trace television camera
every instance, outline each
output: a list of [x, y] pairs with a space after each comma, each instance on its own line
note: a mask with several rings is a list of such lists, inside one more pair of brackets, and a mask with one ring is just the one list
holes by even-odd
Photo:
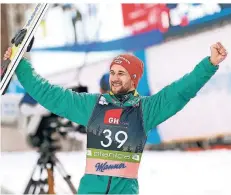
[[85, 134], [87, 129], [83, 126], [72, 122], [64, 118], [62, 118], [54, 114], [50, 114], [49, 116], [43, 116], [38, 127], [34, 133], [29, 133], [27, 137], [28, 143], [33, 147], [39, 148], [41, 150], [47, 150], [49, 149], [53, 151], [60, 150], [61, 146], [58, 145], [59, 141], [60, 140], [56, 138], [58, 137], [53, 135], [56, 134], [56, 133], [65, 138], [68, 134], [70, 132], [77, 132]]
[[[38, 152], [41, 154], [34, 168], [31, 176], [27, 185], [25, 189], [24, 194], [55, 194], [54, 169], [56, 168], [66, 182], [70, 189], [73, 194], [78, 194], [74, 186], [71, 181], [71, 176], [66, 173], [64, 167], [55, 155], [55, 152], [61, 149], [61, 147], [59, 144], [59, 140], [53, 136], [56, 132], [62, 136], [66, 136], [69, 131], [80, 131], [85, 134], [85, 128], [80, 125], [74, 126], [72, 122], [62, 118], [58, 117], [57, 115], [51, 114], [52, 115], [43, 117], [38, 129], [35, 134], [29, 134], [28, 137], [29, 143], [34, 147], [38, 148]], [[40, 178], [36, 180], [35, 178], [36, 172], [40, 172]], [[46, 176], [47, 177], [42, 178], [44, 171]]]

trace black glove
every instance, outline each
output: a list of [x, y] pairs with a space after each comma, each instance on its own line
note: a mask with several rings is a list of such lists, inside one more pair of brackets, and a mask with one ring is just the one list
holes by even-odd
[[28, 29], [22, 29], [18, 31], [11, 41], [12, 44], [15, 44], [16, 48], [20, 43], [21, 45], [21, 43], [23, 40], [26, 34], [27, 30]]
[[[12, 44], [15, 44], [16, 48], [19, 44], [21, 44], [27, 32], [27, 29], [23, 29], [19, 30], [11, 41]], [[28, 46], [26, 51], [29, 52], [31, 49], [33, 45], [34, 41], [34, 35], [30, 42]]]

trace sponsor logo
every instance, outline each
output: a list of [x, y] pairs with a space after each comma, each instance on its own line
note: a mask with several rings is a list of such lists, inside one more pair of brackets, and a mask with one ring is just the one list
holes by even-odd
[[87, 150], [87, 156], [92, 156], [92, 151], [91, 150]]
[[[121, 61], [121, 59], [125, 61], [129, 64], [131, 64], [129, 60], [121, 56], [119, 56], [115, 58], [114, 62], [116, 62], [117, 59], [117, 63], [119, 59]], [[123, 62], [121, 62], [121, 63], [122, 63]]]
[[121, 60], [117, 60], [117, 59], [113, 61], [117, 64], [121, 64], [123, 62]]
[[200, 4], [196, 5], [190, 4], [180, 3], [174, 8], [170, 9], [170, 22], [172, 26], [179, 26], [177, 25], [183, 26], [187, 26], [191, 23], [190, 22], [198, 19], [202, 19], [207, 16], [211, 16], [217, 13], [220, 13], [222, 10], [221, 6], [218, 4]]
[[106, 170], [121, 169], [127, 168], [125, 167], [127, 166], [123, 163], [117, 164], [109, 164], [106, 162], [104, 163], [98, 163], [95, 165], [96, 171], [100, 172], [104, 172]]
[[114, 109], [106, 111], [104, 119], [104, 124], [117, 124], [117, 126], [120, 122], [120, 118], [122, 113], [122, 109]]
[[131, 160], [139, 162], [140, 160], [140, 155], [138, 154], [133, 154], [119, 153], [118, 151], [118, 153], [114, 151], [112, 152], [94, 151], [96, 152], [90, 153], [90, 155], [88, 155], [88, 152], [87, 154], [88, 156], [99, 157], [103, 157], [105, 159], [116, 160], [120, 160], [124, 161]]
[[134, 154], [133, 156], [132, 154], [132, 159], [138, 161], [140, 160], [140, 156], [136, 154]]
[[38, 10], [40, 6], [40, 4], [38, 4], [35, 9], [29, 20], [26, 25], [27, 28], [31, 23], [31, 22], [37, 13]]
[[108, 105], [108, 103], [105, 98], [106, 97], [101, 96], [99, 102], [99, 104], [104, 105]]
[[93, 153], [94, 157], [102, 157], [115, 160], [119, 160], [124, 159], [122, 160], [131, 159], [131, 155], [127, 154], [129, 155], [124, 154], [114, 153], [107, 152], [105, 153], [101, 151], [98, 151]]

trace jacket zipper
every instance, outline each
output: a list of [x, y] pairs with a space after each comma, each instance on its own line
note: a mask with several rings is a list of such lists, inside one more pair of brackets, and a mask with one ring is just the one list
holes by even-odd
[[110, 189], [111, 181], [112, 180], [112, 176], [109, 176], [109, 178], [106, 192], [105, 194], [108, 194]]

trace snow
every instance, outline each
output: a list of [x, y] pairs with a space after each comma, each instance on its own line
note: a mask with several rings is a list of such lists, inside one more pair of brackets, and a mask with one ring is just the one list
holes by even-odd
[[[154, 194], [163, 195], [231, 195], [231, 150], [214, 150], [214, 151], [196, 152], [164, 151], [166, 152], [153, 152], [145, 151], [139, 172], [139, 177], [140, 195]], [[3, 188], [15, 193], [19, 194], [23, 192], [31, 174], [33, 168], [37, 162], [38, 154], [35, 152], [22, 152], [12, 153], [3, 152], [1, 155], [1, 185]], [[84, 173], [85, 161], [85, 157], [84, 152], [61, 152], [56, 155], [64, 166], [67, 173], [71, 175], [71, 179], [74, 185], [77, 189], [80, 179]], [[56, 170], [55, 175], [56, 190], [57, 194], [62, 193], [70, 193], [65, 183]]]

